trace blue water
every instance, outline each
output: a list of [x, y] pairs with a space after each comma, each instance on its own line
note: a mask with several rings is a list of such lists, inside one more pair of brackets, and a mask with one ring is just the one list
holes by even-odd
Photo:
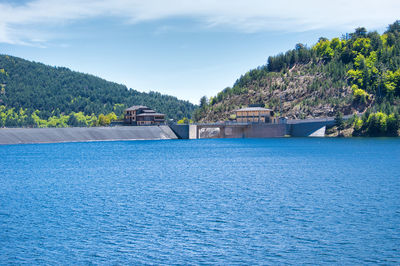
[[0, 146], [0, 264], [91, 264], [171, 264], [202, 263], [225, 264], [300, 264], [304, 263], [333, 264], [400, 264], [400, 139], [289, 139], [192, 140], [76, 143]]

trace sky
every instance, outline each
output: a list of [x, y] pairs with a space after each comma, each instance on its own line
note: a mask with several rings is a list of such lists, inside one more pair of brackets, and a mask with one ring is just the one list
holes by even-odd
[[50, 65], [67, 67], [75, 71], [92, 74], [139, 91], [156, 91], [174, 96], [197, 104], [202, 96], [214, 96], [225, 87], [232, 86], [238, 78], [249, 70], [265, 64], [268, 57], [294, 48], [297, 43], [303, 43], [310, 47], [318, 41], [319, 37], [339, 37], [346, 33], [353, 32], [355, 28], [362, 26], [371, 31], [376, 30], [381, 33], [393, 22], [400, 19], [400, 0], [352, 0], [343, 1], [305, 0], [301, 1], [285, 0], [276, 1], [260, 0], [116, 0], [0, 0], [0, 54], [7, 54]]

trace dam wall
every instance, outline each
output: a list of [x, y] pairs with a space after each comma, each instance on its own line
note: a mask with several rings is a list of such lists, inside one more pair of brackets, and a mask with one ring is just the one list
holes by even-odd
[[328, 119], [309, 119], [307, 120], [295, 120], [289, 121], [287, 134], [293, 137], [324, 137], [326, 128], [327, 127], [335, 125], [335, 121], [332, 119], [326, 120]]
[[193, 125], [192, 134], [189, 134], [195, 138], [205, 139], [216, 138], [266, 138], [281, 137], [285, 136], [287, 132], [287, 128], [286, 124], [217, 124], [203, 124]]
[[230, 123], [199, 124], [181, 125], [173, 124], [169, 126], [165, 125], [157, 126], [126, 126], [104, 127], [92, 127], [86, 128], [82, 127], [68, 128], [0, 128], [0, 144], [54, 143], [61, 142], [109, 141], [124, 140], [145, 140], [168, 139], [234, 138], [264, 138], [281, 137], [289, 135], [293, 137], [324, 137], [326, 127], [334, 125], [334, 120], [311, 119], [309, 120], [289, 120], [287, 124], [248, 124]]
[[168, 126], [171, 128], [171, 129], [176, 135], [179, 139], [189, 139], [189, 124], [172, 124]]
[[176, 135], [169, 126], [162, 125], [160, 126], [135, 126], [113, 127], [92, 127], [86, 128], [82, 127], [62, 128], [8, 128], [0, 129], [0, 144], [17, 144], [40, 143], [78, 142], [93, 141], [106, 141], [129, 140], [145, 140], [168, 139], [177, 139]]
[[245, 130], [244, 138], [265, 138], [282, 137], [286, 135], [286, 125], [284, 124], [254, 124], [250, 127]]
[[171, 125], [171, 127], [178, 136], [179, 138], [186, 139], [193, 139], [228, 138], [268, 138], [289, 136], [294, 137], [325, 137], [325, 132], [327, 127], [334, 126], [335, 122], [333, 118], [323, 118], [321, 119], [287, 120], [287, 122], [275, 124], [251, 123], [208, 123], [184, 125]]

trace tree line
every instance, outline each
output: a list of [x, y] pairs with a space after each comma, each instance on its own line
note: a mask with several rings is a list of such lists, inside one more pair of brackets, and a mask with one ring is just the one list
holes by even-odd
[[82, 112], [77, 113], [73, 112], [67, 115], [61, 114], [54, 114], [46, 119], [41, 118], [39, 109], [31, 113], [30, 113], [25, 109], [6, 108], [4, 105], [0, 105], [0, 127], [36, 127], [40, 128], [47, 127], [81, 127], [104, 126], [110, 125], [111, 122], [119, 120], [114, 112], [107, 114], [101, 114], [97, 116], [94, 114], [86, 115]]

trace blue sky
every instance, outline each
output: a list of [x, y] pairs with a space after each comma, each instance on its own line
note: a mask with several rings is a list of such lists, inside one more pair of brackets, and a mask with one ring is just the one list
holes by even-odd
[[12, 1], [0, 0], [0, 52], [55, 66], [64, 66], [80, 72], [89, 73], [140, 91], [157, 91], [197, 103], [202, 95], [213, 96], [227, 86], [232, 86], [236, 79], [249, 70], [265, 63], [268, 57], [293, 48], [299, 42], [312, 46], [321, 36], [330, 38], [341, 36], [359, 26], [365, 26], [369, 30], [384, 31], [387, 25], [400, 18], [400, 1], [386, 0], [342, 1], [323, 1], [309, 0], [297, 1], [283, 0], [279, 1], [253, 0], [220, 1], [202, 0], [193, 1], [171, 0], [149, 0], [145, 1], [129, 0], [71, 0], [67, 1], [55, 0]]

